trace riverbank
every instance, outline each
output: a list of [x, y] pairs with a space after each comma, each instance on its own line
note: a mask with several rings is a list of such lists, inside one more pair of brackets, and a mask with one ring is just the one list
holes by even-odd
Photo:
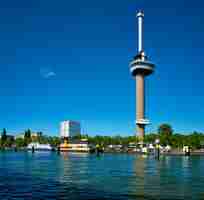
[[[105, 149], [103, 153], [106, 154], [131, 154], [140, 155], [143, 153], [139, 152], [123, 150], [115, 150]], [[168, 152], [160, 152], [161, 155], [174, 156], [185, 156], [184, 152], [181, 150], [175, 149], [177, 150], [173, 149], [175, 150], [172, 150]], [[10, 151], [15, 152], [26, 152], [31, 151], [26, 148], [16, 148], [18, 149], [12, 148], [6, 148], [4, 149], [0, 149], [0, 152]], [[190, 152], [190, 156], [191, 155], [194, 156], [192, 155], [204, 156], [204, 151], [203, 149], [201, 150], [194, 150]], [[57, 148], [56, 147], [55, 151], [53, 150], [49, 152], [57, 152]], [[154, 153], [152, 152], [150, 153], [148, 153], [152, 155]], [[35, 150], [35, 151], [39, 151], [39, 150]], [[42, 150], [40, 150], [40, 151], [44, 151]]]
[[[120, 153], [129, 154], [142, 154], [141, 152], [137, 151], [130, 150], [124, 149], [118, 150], [110, 149], [106, 149], [105, 148], [104, 153], [111, 153], [116, 154]], [[163, 155], [180, 156], [178, 155], [182, 156], [185, 156], [185, 153], [180, 149], [173, 149], [170, 151], [160, 151], [160, 154]], [[204, 149], [199, 149], [195, 150], [191, 150], [190, 155], [199, 155], [204, 156]], [[146, 153], [149, 154], [154, 154], [153, 150], [152, 152]]]
[[[175, 155], [176, 156], [181, 155], [181, 156], [186, 154], [184, 152], [180, 150], [181, 151], [177, 150], [173, 150], [169, 152], [164, 152], [161, 154], [166, 155], [173, 155], [171, 156]], [[199, 155], [204, 156], [204, 150], [194, 150], [190, 152], [190, 155]]]

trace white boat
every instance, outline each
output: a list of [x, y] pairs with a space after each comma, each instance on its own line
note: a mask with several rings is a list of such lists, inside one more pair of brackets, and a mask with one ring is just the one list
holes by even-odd
[[33, 143], [35, 142], [31, 143], [27, 146], [28, 151], [29, 150], [32, 150], [33, 149], [37, 151], [51, 151], [52, 149], [51, 145], [49, 144], [40, 144], [37, 142]]

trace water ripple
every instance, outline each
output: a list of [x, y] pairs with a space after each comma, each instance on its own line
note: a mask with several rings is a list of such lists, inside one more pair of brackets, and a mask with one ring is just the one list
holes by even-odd
[[204, 158], [198, 156], [189, 158], [180, 156], [168, 157], [162, 157], [159, 162], [152, 157], [146, 157], [131, 155], [114, 155], [108, 154], [98, 157], [92, 155], [76, 154], [66, 154], [58, 155], [54, 153], [35, 153], [34, 155], [27, 153], [13, 153], [5, 152], [0, 154], [0, 200], [4, 200], [41, 199], [45, 200], [60, 199], [60, 200], [67, 199], [99, 199], [103, 200], [107, 199], [111, 200], [140, 199], [202, 199], [204, 196], [204, 172], [203, 168], [204, 164]]

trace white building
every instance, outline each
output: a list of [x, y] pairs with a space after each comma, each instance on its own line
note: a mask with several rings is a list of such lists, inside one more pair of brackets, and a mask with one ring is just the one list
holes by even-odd
[[80, 123], [75, 121], [67, 120], [68, 121], [64, 121], [60, 123], [60, 137], [64, 138], [67, 137], [71, 138], [72, 137], [78, 135], [80, 135], [81, 131]]

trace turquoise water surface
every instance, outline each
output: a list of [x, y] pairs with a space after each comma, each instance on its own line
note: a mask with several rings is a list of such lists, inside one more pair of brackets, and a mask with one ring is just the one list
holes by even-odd
[[36, 152], [32, 154], [28, 152], [0, 152], [0, 200], [15, 199], [15, 200], [30, 199], [41, 199], [45, 200], [60, 199], [142, 199], [204, 199], [204, 157], [198, 156], [187, 157], [177, 156], [169, 156], [161, 157], [159, 161], [152, 157], [147, 157], [124, 154], [105, 154], [100, 156], [85, 154], [64, 153], [60, 155], [52, 152]]

